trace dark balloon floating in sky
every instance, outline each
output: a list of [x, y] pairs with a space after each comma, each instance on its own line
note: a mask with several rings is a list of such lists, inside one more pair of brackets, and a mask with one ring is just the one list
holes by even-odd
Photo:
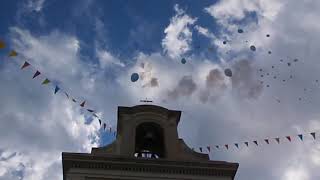
[[232, 77], [232, 73], [231, 69], [227, 68], [227, 70], [226, 68], [224, 72], [227, 77]]
[[268, 85], [266, 85], [266, 87], [271, 87]]
[[139, 78], [139, 77], [138, 73], [132, 73], [131, 77], [131, 81], [134, 82], [136, 82]]
[[238, 33], [243, 33], [244, 31], [242, 29], [238, 29]]
[[228, 42], [224, 41], [223, 40], [223, 44], [226, 44]]
[[267, 34], [266, 37], [270, 37], [270, 34]]
[[298, 59], [294, 59], [294, 62], [298, 62]]
[[291, 63], [287, 63], [288, 66], [291, 66]]
[[271, 67], [274, 68], [274, 66]]
[[256, 51], [256, 47], [253, 45], [251, 45], [250, 48], [250, 50], [255, 51]]
[[268, 50], [268, 54], [271, 54], [273, 52], [269, 51]]
[[283, 62], [283, 59], [280, 59], [280, 62]]
[[182, 64], [186, 64], [186, 59], [184, 58], [182, 58], [181, 61]]

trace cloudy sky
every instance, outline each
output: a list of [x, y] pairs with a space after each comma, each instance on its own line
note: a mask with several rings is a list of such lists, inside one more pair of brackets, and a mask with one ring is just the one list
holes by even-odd
[[[86, 100], [85, 107], [95, 110], [97, 114], [108, 127], [116, 128], [117, 106], [133, 106], [139, 104], [141, 99], [153, 100], [154, 104], [182, 111], [182, 117], [179, 127], [179, 134], [189, 146], [198, 150], [200, 146], [206, 152], [206, 146], [211, 146], [210, 160], [221, 160], [241, 163], [235, 178], [241, 180], [253, 179], [264, 180], [276, 179], [283, 180], [315, 180], [320, 178], [320, 120], [319, 108], [320, 104], [320, 64], [319, 60], [320, 32], [320, 0], [276, 0], [166, 1], [113, 1], [75, 0], [70, 1], [52, 0], [3, 1], [0, 7], [0, 40], [6, 43], [6, 47], [0, 50], [0, 180], [26, 179], [53, 180], [62, 179], [61, 152], [90, 152], [91, 147], [103, 146], [113, 141], [114, 137], [101, 129], [98, 121], [78, 104]], [[20, 54], [14, 58], [9, 58], [8, 53], [12, 48]], [[139, 81], [131, 82], [131, 73], [139, 73]], [[23, 70], [19, 69], [26, 59], [32, 65]], [[229, 144], [229, 150], [213, 148], [217, 145]], [[78, 103], [75, 103], [66, 98], [63, 92], [68, 92]], [[45, 78], [51, 79], [51, 83], [47, 85], [40, 85]], [[54, 85], [58, 85], [62, 89], [54, 96]], [[31, 78], [37, 69], [42, 74], [35, 79]], [[225, 69], [232, 70], [232, 78], [225, 75]], [[310, 136], [309, 132], [317, 132], [316, 141]], [[297, 138], [297, 134], [305, 134], [303, 142]], [[265, 137], [270, 139], [270, 146], [264, 142]], [[275, 137], [280, 137], [280, 145], [275, 142]], [[253, 140], [258, 140], [259, 147], [254, 144]], [[235, 148], [234, 143], [239, 143], [239, 149]], [[185, 64], [181, 63], [182, 57], [186, 60]], [[292, 142], [285, 138], [290, 135]], [[244, 146], [247, 140], [250, 147]], [[254, 52], [249, 46], [255, 46]]]

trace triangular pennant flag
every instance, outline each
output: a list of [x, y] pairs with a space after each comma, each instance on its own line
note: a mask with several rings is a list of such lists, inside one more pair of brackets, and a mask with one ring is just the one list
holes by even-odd
[[226, 149], [230, 148], [229, 147], [228, 144], [225, 144]]
[[257, 145], [258, 147], [258, 142], [257, 141], [252, 141]]
[[9, 57], [14, 57], [18, 55], [18, 53], [16, 51], [12, 50], [11, 52], [10, 50]]
[[99, 123], [101, 127], [101, 119], [99, 119]]
[[69, 99], [69, 97], [68, 93], [65, 92], [66, 97]]
[[94, 110], [88, 109], [86, 110], [89, 112], [94, 112]]
[[112, 132], [112, 128], [110, 126], [109, 130], [110, 134]]
[[22, 69], [26, 68], [26, 67], [30, 66], [30, 62], [29, 64], [27, 61], [25, 61], [21, 68]]
[[49, 84], [51, 81], [50, 80], [46, 78], [42, 83], [44, 85]]
[[86, 101], [84, 101], [79, 105], [82, 107], [84, 107]]
[[315, 132], [311, 132], [310, 134], [312, 135], [313, 139], [316, 139]]
[[6, 45], [5, 44], [1, 39], [0, 42], [0, 49], [6, 48], [5, 47]]
[[239, 148], [239, 147], [238, 143], [233, 144], [238, 148]]
[[36, 71], [33, 77], [33, 79], [41, 74], [39, 71]]
[[286, 136], [286, 138], [289, 139], [287, 140], [291, 142], [291, 137], [290, 136]]
[[104, 131], [106, 129], [106, 125], [107, 124], [103, 123]]
[[93, 113], [93, 116], [98, 118], [97, 114]]
[[56, 86], [54, 92], [55, 95], [60, 89], [58, 86]]
[[72, 100], [73, 102], [77, 102], [73, 97]]
[[218, 149], [219, 149], [219, 146], [218, 145], [214, 146]]
[[202, 152], [202, 147], [199, 147], [200, 152]]
[[210, 146], [207, 146], [208, 152], [212, 151], [210, 150]]
[[299, 137], [302, 142], [303, 140], [303, 136], [304, 135], [300, 134], [297, 136]]
[[275, 138], [275, 139], [279, 145], [280, 142], [280, 138]]
[[264, 141], [268, 144], [269, 144], [269, 140], [268, 139], [264, 139]]
[[244, 143], [248, 148], [248, 142], [244, 142]]

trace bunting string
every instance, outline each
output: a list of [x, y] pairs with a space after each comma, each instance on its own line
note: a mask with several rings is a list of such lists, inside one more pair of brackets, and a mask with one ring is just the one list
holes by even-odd
[[[111, 124], [110, 126], [108, 132], [106, 128], [107, 126], [107, 122], [104, 121], [97, 115], [95, 110], [87, 108], [86, 106], [86, 102], [85, 100], [78, 104], [78, 105], [83, 109], [89, 113], [90, 113], [94, 120], [95, 119], [99, 121], [99, 124], [102, 129], [103, 128], [104, 131], [113, 135], [114, 136], [116, 136], [116, 131], [112, 129]], [[52, 82], [49, 78], [45, 78], [42, 82], [41, 84], [44, 85], [52, 84], [53, 88], [54, 88], [53, 91], [54, 94], [58, 94], [59, 92], [63, 92], [65, 96], [68, 100], [70, 100], [75, 103], [79, 102], [69, 94], [71, 93], [68, 93], [61, 88], [58, 84]], [[33, 67], [34, 70], [35, 68], [35, 72], [32, 78], [33, 79], [37, 79], [37, 77], [41, 75], [44, 76], [43, 74], [28, 61], [24, 61], [20, 69], [23, 70], [30, 69], [28, 68]], [[14, 50], [12, 50], [8, 53], [8, 57], [10, 58], [14, 58], [18, 56], [20, 54]], [[0, 49], [2, 49], [6, 47], [4, 42], [0, 40]]]

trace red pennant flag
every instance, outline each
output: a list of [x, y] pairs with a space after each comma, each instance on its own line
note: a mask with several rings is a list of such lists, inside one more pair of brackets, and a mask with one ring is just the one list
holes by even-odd
[[200, 152], [202, 152], [202, 147], [199, 147]]
[[218, 149], [219, 149], [219, 146], [218, 145], [214, 146]]
[[106, 129], [106, 124], [104, 123], [103, 122], [104, 130]]
[[268, 139], [264, 139], [264, 141], [268, 144], [269, 144], [269, 140]]
[[312, 135], [313, 139], [316, 139], [315, 132], [311, 132], [310, 134]]
[[36, 71], [33, 77], [33, 79], [41, 74], [39, 71]]
[[257, 145], [258, 147], [258, 142], [257, 141], [252, 141]]
[[248, 142], [244, 142], [244, 143], [248, 148]]
[[31, 65], [26, 61], [25, 61], [21, 68], [22, 69], [26, 68], [27, 67]]
[[227, 150], [229, 146], [228, 145], [227, 143], [225, 146]]
[[86, 101], [84, 101], [79, 105], [82, 107], [84, 107]]
[[286, 137], [291, 143], [291, 137], [290, 136], [286, 136]]
[[279, 145], [280, 142], [280, 138], [275, 138], [275, 139]]
[[210, 152], [210, 146], [207, 146], [208, 152]]

